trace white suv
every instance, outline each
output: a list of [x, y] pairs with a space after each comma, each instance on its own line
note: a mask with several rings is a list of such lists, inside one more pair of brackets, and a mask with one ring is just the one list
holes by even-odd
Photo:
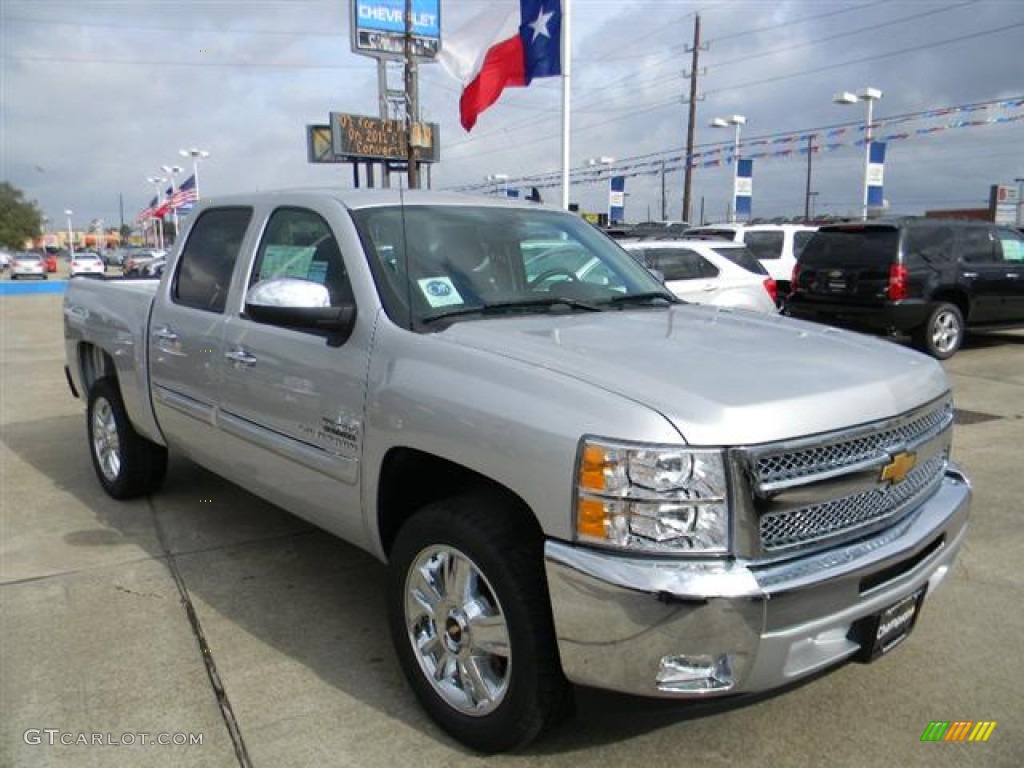
[[777, 312], [775, 282], [744, 244], [720, 240], [644, 240], [620, 241], [620, 245], [638, 261], [661, 275], [666, 286], [678, 297], [690, 302], [769, 313]]
[[788, 296], [792, 271], [799, 255], [818, 227], [795, 224], [736, 224], [719, 224], [697, 227], [686, 230], [683, 236], [715, 236], [744, 243], [764, 266], [775, 280], [780, 298]]

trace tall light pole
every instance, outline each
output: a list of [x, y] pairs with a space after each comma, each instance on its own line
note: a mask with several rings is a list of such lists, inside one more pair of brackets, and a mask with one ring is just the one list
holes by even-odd
[[199, 160], [207, 158], [210, 154], [208, 151], [193, 147], [189, 149], [180, 149], [178, 154], [184, 157], [191, 157], [193, 164], [193, 173], [195, 194], [197, 203], [201, 200], [200, 196], [199, 175]]
[[[151, 176], [146, 180], [155, 186], [157, 193], [157, 209], [161, 207], [163, 200], [163, 185], [167, 180], [165, 177]], [[157, 248], [164, 250], [164, 239], [163, 234], [162, 219], [154, 214], [156, 222], [156, 230]]]
[[733, 165], [733, 189], [730, 196], [731, 203], [729, 207], [730, 213], [730, 222], [736, 222], [737, 218], [735, 202], [736, 191], [736, 182], [738, 171], [740, 138], [742, 126], [746, 124], [747, 120], [744, 116], [734, 114], [727, 118], [716, 118], [712, 119], [709, 125], [716, 128], [723, 128], [734, 127]]
[[69, 254], [73, 259], [74, 255], [74, 248], [72, 226], [72, 222], [71, 218], [74, 212], [70, 209], [65, 209], [64, 213], [67, 217], [69, 252]]
[[172, 221], [173, 221], [176, 239], [177, 237], [179, 226], [177, 211], [177, 206], [174, 200], [175, 194], [177, 190], [176, 185], [176, 176], [184, 171], [181, 167], [177, 166], [162, 165], [161, 168], [168, 176], [170, 180]]
[[867, 87], [856, 92], [842, 91], [833, 95], [833, 102], [838, 104], [849, 105], [862, 101], [867, 102], [867, 116], [865, 126], [865, 154], [864, 177], [862, 204], [862, 219], [867, 220], [868, 216], [868, 177], [870, 162], [870, 156], [872, 136], [873, 106], [874, 101], [881, 99], [883, 94], [881, 90], [871, 87]]
[[1016, 217], [1016, 225], [1019, 227], [1024, 227], [1024, 178], [1015, 178], [1014, 180], [1018, 187], [1018, 191]]

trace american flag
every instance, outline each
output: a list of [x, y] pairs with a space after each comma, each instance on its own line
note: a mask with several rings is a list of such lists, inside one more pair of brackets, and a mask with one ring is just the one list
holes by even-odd
[[139, 212], [137, 216], [137, 221], [141, 222], [153, 217], [155, 214], [156, 208], [158, 204], [158, 198], [154, 197], [150, 202], [148, 206]]
[[189, 207], [198, 200], [195, 185], [195, 177], [193, 174], [181, 184], [169, 197], [169, 204], [172, 209], [179, 209], [185, 207]]

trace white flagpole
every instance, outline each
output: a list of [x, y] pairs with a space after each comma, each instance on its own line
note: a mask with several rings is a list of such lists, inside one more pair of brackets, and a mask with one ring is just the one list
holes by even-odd
[[569, 184], [570, 168], [570, 97], [571, 53], [571, 0], [562, 0], [562, 39], [561, 43], [563, 86], [562, 101], [562, 208], [568, 211], [570, 202]]

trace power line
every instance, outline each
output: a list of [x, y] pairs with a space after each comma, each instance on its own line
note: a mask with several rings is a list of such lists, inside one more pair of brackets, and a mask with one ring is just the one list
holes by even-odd
[[[971, 112], [995, 106], [1013, 105], [1012, 108], [1019, 109], [1024, 102], [1024, 95], [1008, 97], [947, 107], [933, 108], [890, 116], [873, 122], [878, 127], [906, 122], [918, 119], [928, 119], [958, 112]], [[765, 141], [790, 138], [794, 141], [805, 140], [807, 135], [815, 135], [853, 127], [857, 128], [862, 126], [861, 121], [846, 122], [802, 129], [795, 131], [791, 130], [753, 136], [745, 140], [743, 145], [748, 147]], [[638, 155], [620, 159], [615, 165], [622, 166], [641, 164], [651, 166], [662, 161], [679, 162], [685, 157], [682, 146], [666, 150]], [[531, 183], [559, 175], [552, 171], [535, 174], [511, 180], [517, 183]], [[701, 150], [731, 146], [731, 141], [715, 141], [696, 145], [695, 149]], [[483, 188], [483, 184], [458, 185], [459, 189]], [[594, 169], [583, 168], [575, 171], [579, 173]], [[607, 173], [612, 173], [613, 169], [607, 169]]]
[[927, 11], [889, 20], [869, 26], [845, 31], [835, 34], [797, 44], [756, 53], [716, 63], [714, 67], [719, 68], [792, 51], [879, 29], [888, 28], [895, 24], [901, 23], [942, 13], [975, 4], [980, 0], [967, 0], [966, 2], [962, 2]]

